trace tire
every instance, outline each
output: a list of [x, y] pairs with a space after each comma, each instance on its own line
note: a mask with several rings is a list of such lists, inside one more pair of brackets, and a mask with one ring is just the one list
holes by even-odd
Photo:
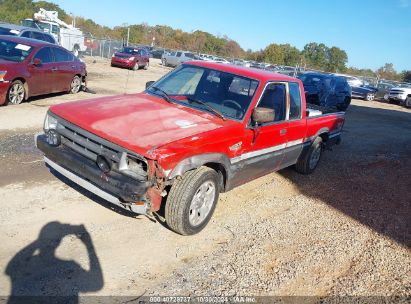
[[385, 101], [389, 101], [389, 94], [384, 94], [383, 100], [384, 99]]
[[300, 157], [295, 166], [295, 170], [300, 173], [303, 174], [307, 175], [313, 173], [316, 168], [320, 160], [322, 155], [323, 145], [323, 141], [321, 137], [317, 137], [312, 144], [307, 152], [300, 156]]
[[137, 61], [133, 67], [134, 72], [135, 71], [139, 70], [140, 66], [139, 68], [139, 65]]
[[346, 98], [343, 104], [339, 104], [338, 103], [337, 108], [339, 111], [343, 111], [345, 112], [349, 106], [351, 102], [351, 99], [350, 98]]
[[164, 57], [162, 60], [162, 65], [166, 67], [167, 65], [167, 61]]
[[[184, 174], [180, 180], [176, 179], [172, 186], [166, 201], [165, 212], [165, 217], [167, 225], [174, 231], [182, 235], [192, 235], [200, 232], [207, 224], [211, 218], [217, 203], [219, 195], [219, 177], [216, 171], [210, 168], [204, 166], [195, 170], [189, 171]], [[200, 207], [205, 208], [203, 213]]]
[[149, 67], [149, 63], [148, 61], [144, 67], [144, 70], [147, 70]]
[[15, 105], [19, 104], [24, 101], [26, 97], [26, 93], [23, 82], [19, 80], [14, 80], [16, 81], [13, 81], [10, 87], [7, 92], [6, 103], [7, 104]]
[[77, 75], [75, 76], [74, 76], [71, 82], [70, 87], [70, 91], [68, 91], [72, 94], [75, 94], [79, 92], [81, 88], [82, 84], [81, 78]]
[[408, 108], [411, 107], [411, 97], [407, 97], [404, 103], [404, 106]]
[[374, 100], [374, 96], [376, 96], [372, 93], [367, 93], [366, 98], [365, 96], [365, 100], [369, 101], [373, 101]]

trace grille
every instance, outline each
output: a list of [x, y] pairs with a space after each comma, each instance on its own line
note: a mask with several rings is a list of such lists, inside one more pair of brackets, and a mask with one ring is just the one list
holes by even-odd
[[143, 157], [137, 155], [123, 148], [105, 140], [74, 125], [61, 119], [58, 119], [57, 131], [62, 136], [62, 144], [89, 159], [96, 162], [98, 155], [102, 155], [113, 162], [114, 168], [118, 168], [121, 158], [124, 153], [136, 160], [142, 167], [145, 172], [147, 168], [146, 162]]

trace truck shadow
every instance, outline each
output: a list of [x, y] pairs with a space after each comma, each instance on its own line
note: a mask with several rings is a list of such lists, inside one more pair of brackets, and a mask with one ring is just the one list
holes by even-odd
[[296, 185], [302, 194], [320, 200], [381, 234], [392, 239], [406, 247], [411, 248], [411, 235], [410, 230], [411, 208], [411, 113], [392, 110], [370, 108], [352, 105], [347, 114], [344, 130], [342, 144], [335, 147], [333, 152], [325, 152], [316, 171], [311, 176], [304, 176], [297, 173], [291, 167], [278, 172], [283, 176]]
[[[104, 283], [102, 270], [90, 235], [83, 225], [77, 225], [63, 224], [59, 222], [50, 222], [42, 228], [37, 239], [18, 252], [9, 262], [4, 273], [10, 277], [12, 287], [8, 303], [79, 303], [79, 292], [94, 292], [102, 289]], [[66, 236], [73, 238], [78, 238], [84, 245], [87, 251], [89, 265], [88, 270], [84, 269], [76, 260], [64, 260], [57, 257], [56, 252], [62, 240]]]

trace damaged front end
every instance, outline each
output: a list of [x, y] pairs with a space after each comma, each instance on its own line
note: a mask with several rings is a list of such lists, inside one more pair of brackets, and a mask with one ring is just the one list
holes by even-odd
[[52, 113], [48, 113], [45, 120], [44, 133], [37, 134], [35, 139], [36, 145], [44, 154], [47, 166], [70, 180], [100, 197], [122, 208], [135, 213], [144, 214], [160, 209], [162, 195], [165, 185], [163, 172], [155, 160], [147, 160], [143, 157], [110, 142], [78, 127]]

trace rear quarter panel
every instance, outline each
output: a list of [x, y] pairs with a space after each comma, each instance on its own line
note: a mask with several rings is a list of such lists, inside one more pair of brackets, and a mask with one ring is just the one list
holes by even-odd
[[307, 139], [313, 139], [321, 134], [325, 133], [329, 135], [336, 134], [342, 130], [344, 124], [345, 118], [345, 112], [338, 112], [336, 113], [332, 113], [317, 117], [307, 118]]

